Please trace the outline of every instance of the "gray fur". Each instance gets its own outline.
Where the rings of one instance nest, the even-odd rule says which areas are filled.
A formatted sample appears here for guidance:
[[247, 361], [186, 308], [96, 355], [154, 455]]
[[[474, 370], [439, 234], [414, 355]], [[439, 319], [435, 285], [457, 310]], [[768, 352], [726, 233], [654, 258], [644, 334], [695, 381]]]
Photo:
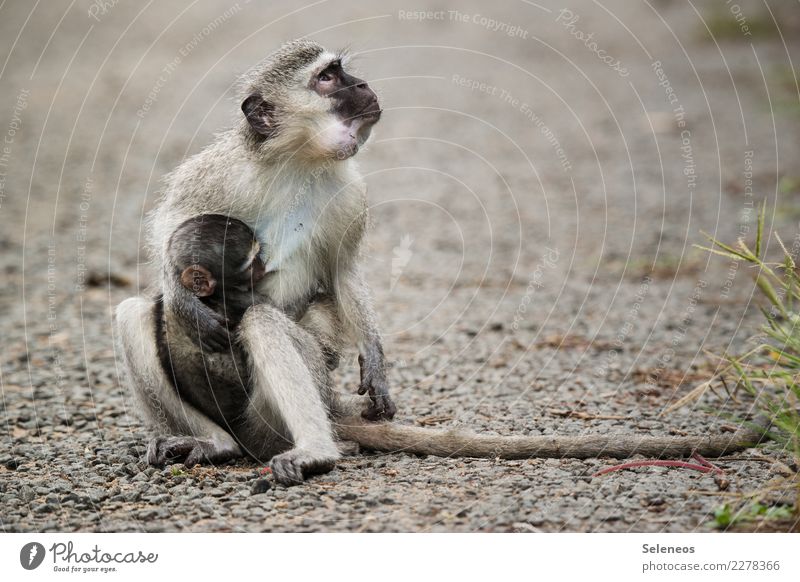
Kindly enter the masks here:
[[[371, 376], [385, 383], [380, 336], [366, 285], [358, 274], [359, 253], [366, 223], [365, 187], [352, 158], [338, 160], [325, 149], [320, 130], [333, 121], [329, 102], [306, 88], [305, 76], [332, 57], [308, 40], [287, 44], [244, 80], [246, 88], [276, 100], [276, 108], [286, 114], [276, 137], [256, 145], [243, 124], [218, 136], [214, 143], [186, 161], [167, 177], [163, 198], [150, 217], [150, 249], [159, 278], [152, 295], [163, 294], [164, 306], [183, 305], [185, 297], [169, 259], [169, 244], [174, 231], [188, 219], [201, 214], [222, 214], [242, 221], [256, 233], [271, 271], [260, 283], [257, 292], [267, 299], [248, 309], [237, 331], [244, 361], [222, 354], [202, 354], [188, 337], [178, 338], [180, 327], [167, 308], [165, 325], [178, 343], [170, 347], [182, 361], [193, 361], [192, 369], [210, 369], [216, 389], [240, 389], [243, 382], [250, 390], [247, 408], [235, 421], [212, 413], [215, 419], [182, 401], [159, 364], [155, 345], [153, 303], [145, 299], [130, 299], [117, 309], [117, 327], [127, 373], [145, 420], [156, 429], [150, 461], [157, 461], [189, 451], [190, 458], [216, 462], [243, 453], [271, 463], [277, 480], [292, 485], [305, 475], [330, 469], [340, 456], [330, 418], [333, 398], [328, 366], [343, 336], [370, 356]], [[196, 453], [185, 438], [206, 438]], [[305, 310], [303, 306], [320, 293], [327, 297]], [[386, 412], [387, 393], [376, 400]], [[210, 364], [197, 366], [198, 357]], [[191, 411], [181, 419], [181, 409]], [[159, 422], [159, 410], [167, 411]]]

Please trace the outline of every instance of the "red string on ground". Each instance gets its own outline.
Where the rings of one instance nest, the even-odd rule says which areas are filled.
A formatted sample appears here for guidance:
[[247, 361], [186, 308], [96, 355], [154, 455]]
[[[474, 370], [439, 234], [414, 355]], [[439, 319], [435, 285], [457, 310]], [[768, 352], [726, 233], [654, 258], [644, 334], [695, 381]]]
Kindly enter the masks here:
[[627, 469], [645, 466], [656, 466], [682, 468], [692, 469], [702, 472], [722, 471], [722, 470], [712, 466], [700, 464], [695, 464], [683, 461], [663, 460], [648, 460], [644, 461], [636, 461], [613, 466], [601, 470], [592, 475], [595, 477], [612, 472]]

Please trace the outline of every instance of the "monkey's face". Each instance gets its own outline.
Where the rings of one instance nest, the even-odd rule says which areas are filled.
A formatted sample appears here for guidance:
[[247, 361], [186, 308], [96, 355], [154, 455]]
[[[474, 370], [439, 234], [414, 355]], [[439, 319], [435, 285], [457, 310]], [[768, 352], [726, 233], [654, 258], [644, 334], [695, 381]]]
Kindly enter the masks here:
[[266, 274], [266, 268], [261, 256], [262, 247], [251, 228], [241, 221], [224, 215], [208, 214], [194, 217], [181, 224], [172, 235], [169, 244], [169, 255], [183, 286], [198, 297], [211, 297], [226, 291], [250, 291]]
[[344, 70], [340, 58], [325, 62], [313, 72], [308, 85], [315, 93], [331, 101], [330, 111], [333, 115], [333, 119], [321, 134], [322, 148], [331, 150], [336, 156], [342, 159], [354, 155], [358, 149], [368, 138], [374, 125], [381, 117], [381, 108], [376, 94], [365, 81], [349, 74]]
[[381, 109], [377, 96], [365, 81], [346, 73], [341, 57], [325, 51], [315, 43], [297, 41], [288, 44], [274, 55], [270, 65], [256, 82], [250, 85], [250, 94], [242, 104], [242, 110], [251, 129], [262, 138], [262, 150], [266, 155], [286, 153], [301, 159], [345, 159], [355, 154], [367, 140], [375, 123], [380, 119]]
[[[228, 269], [225, 274], [224, 281], [229, 285], [241, 291], [248, 291], [254, 288], [257, 283], [266, 275], [266, 267], [261, 257], [261, 245], [254, 237], [252, 232], [248, 227], [246, 235], [251, 238], [251, 242], [249, 250], [246, 255], [237, 257], [235, 253], [229, 259], [225, 265], [235, 267], [232, 269]], [[235, 245], [231, 245], [235, 250], [239, 250], [240, 246], [240, 238], [247, 240], [243, 237], [235, 238]]]

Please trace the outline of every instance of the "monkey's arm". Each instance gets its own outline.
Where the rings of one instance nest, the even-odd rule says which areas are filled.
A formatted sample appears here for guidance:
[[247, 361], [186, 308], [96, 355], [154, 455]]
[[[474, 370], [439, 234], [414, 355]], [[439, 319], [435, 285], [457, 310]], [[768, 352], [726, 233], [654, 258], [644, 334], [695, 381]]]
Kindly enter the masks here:
[[196, 332], [194, 338], [204, 350], [214, 352], [227, 351], [231, 349], [231, 331], [236, 325], [230, 325], [224, 313], [218, 313], [204, 303], [190, 291], [181, 286], [174, 286], [169, 292], [169, 296], [165, 295], [165, 304], [172, 314], [184, 324], [185, 328]]
[[148, 447], [147, 460], [150, 465], [163, 465], [168, 459], [183, 458], [186, 465], [192, 465], [202, 461], [219, 462], [242, 456], [241, 449], [231, 435], [191, 405], [183, 401], [163, 370], [157, 351], [155, 305], [152, 300], [140, 297], [126, 299], [117, 307], [115, 315], [115, 327], [127, 380], [137, 401], [139, 411], [155, 434]]
[[336, 287], [336, 299], [342, 324], [353, 338], [359, 351], [359, 362], [361, 370], [361, 380], [358, 394], [368, 393], [373, 404], [361, 414], [368, 420], [393, 419], [397, 408], [390, 397], [386, 374], [386, 366], [382, 343], [375, 313], [372, 304], [371, 293], [358, 268], [354, 267], [338, 275]]

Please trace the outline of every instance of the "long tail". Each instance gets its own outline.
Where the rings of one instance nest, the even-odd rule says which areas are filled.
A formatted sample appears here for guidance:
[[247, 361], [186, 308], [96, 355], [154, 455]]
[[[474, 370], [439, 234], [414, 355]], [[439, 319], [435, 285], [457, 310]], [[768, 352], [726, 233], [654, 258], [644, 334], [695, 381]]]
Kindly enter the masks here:
[[651, 458], [672, 458], [688, 456], [695, 452], [705, 456], [716, 457], [754, 446], [765, 439], [763, 430], [741, 428], [735, 432], [710, 436], [658, 436], [623, 434], [605, 434], [574, 436], [495, 436], [456, 430], [441, 430], [396, 424], [391, 422], [375, 423], [366, 421], [359, 417], [347, 417], [337, 420], [336, 431], [340, 438], [356, 442], [365, 449], [386, 452], [404, 452], [445, 457], [473, 457], [514, 459], [529, 458], [578, 458], [609, 457], [623, 459], [639, 454]]

